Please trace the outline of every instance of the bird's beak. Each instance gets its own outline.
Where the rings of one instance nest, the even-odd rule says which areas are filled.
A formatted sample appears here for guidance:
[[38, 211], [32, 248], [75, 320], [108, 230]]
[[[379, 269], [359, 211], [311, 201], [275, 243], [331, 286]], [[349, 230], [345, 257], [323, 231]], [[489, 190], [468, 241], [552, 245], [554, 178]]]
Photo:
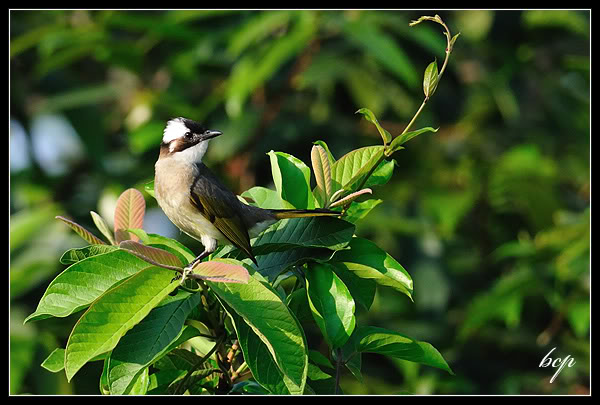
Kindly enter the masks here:
[[214, 138], [218, 136], [222, 135], [222, 132], [215, 130], [207, 130], [201, 135], [202, 141]]

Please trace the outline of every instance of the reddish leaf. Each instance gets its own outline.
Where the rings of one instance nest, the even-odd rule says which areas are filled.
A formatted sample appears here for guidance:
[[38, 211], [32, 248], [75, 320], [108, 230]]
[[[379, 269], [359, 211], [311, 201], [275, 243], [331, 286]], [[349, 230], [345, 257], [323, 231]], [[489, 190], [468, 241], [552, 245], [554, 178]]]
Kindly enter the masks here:
[[169, 252], [162, 249], [147, 246], [132, 240], [129, 240], [120, 242], [119, 247], [127, 250], [138, 257], [154, 265], [163, 267], [167, 266], [181, 268], [182, 264], [178, 257]]
[[372, 190], [368, 188], [364, 188], [366, 189], [363, 189], [348, 195], [332, 204], [331, 204], [330, 208], [332, 208], [346, 204], [350, 203], [361, 195], [368, 193], [368, 194], [372, 194]]
[[122, 193], [117, 201], [114, 219], [114, 226], [116, 242], [119, 243], [125, 240], [132, 240], [137, 241], [140, 239], [135, 235], [126, 231], [128, 229], [142, 228], [145, 211], [145, 201], [143, 195], [138, 190], [131, 188]]
[[216, 282], [241, 283], [247, 284], [250, 276], [247, 270], [242, 265], [234, 264], [238, 262], [231, 259], [215, 259], [215, 260], [204, 262], [200, 262], [193, 267], [193, 274], [205, 280]]
[[66, 224], [85, 240], [91, 244], [98, 244], [105, 245], [106, 243], [92, 234], [92, 233], [80, 225], [72, 221], [61, 216], [57, 216], [54, 218], [61, 220]]

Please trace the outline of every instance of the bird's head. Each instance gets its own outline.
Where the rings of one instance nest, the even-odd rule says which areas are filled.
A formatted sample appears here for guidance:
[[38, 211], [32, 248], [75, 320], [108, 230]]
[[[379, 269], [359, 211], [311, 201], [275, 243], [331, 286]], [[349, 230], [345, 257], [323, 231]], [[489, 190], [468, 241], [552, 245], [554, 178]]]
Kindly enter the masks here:
[[209, 140], [222, 134], [220, 131], [207, 129], [202, 125], [195, 121], [181, 117], [177, 117], [168, 121], [163, 134], [159, 159], [169, 156], [188, 161], [191, 163], [197, 163], [201, 161], [207, 149]]

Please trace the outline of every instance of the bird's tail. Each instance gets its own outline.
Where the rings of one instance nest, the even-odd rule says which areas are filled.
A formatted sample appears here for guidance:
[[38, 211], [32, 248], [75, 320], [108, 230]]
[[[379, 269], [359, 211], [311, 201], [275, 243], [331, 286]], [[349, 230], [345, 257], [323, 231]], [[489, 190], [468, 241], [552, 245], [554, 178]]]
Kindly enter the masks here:
[[338, 216], [342, 213], [326, 209], [315, 209], [311, 210], [299, 209], [273, 209], [269, 212], [277, 219], [296, 218], [310, 217], [325, 216]]

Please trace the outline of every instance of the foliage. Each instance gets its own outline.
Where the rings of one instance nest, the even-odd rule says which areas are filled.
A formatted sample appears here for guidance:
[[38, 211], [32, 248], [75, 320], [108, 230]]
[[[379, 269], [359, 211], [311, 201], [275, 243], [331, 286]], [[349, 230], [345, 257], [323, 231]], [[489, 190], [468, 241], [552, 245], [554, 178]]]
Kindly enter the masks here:
[[[145, 231], [129, 231], [129, 251], [115, 248], [112, 217], [118, 196], [129, 187], [140, 190], [149, 182], [164, 121], [178, 115], [206, 122], [225, 133], [209, 151], [207, 161], [247, 202], [270, 208], [287, 208], [268, 163], [284, 160], [283, 150], [312, 170], [309, 192], [290, 198], [315, 204], [341, 210], [349, 203], [343, 221], [354, 225], [350, 249], [337, 249], [344, 239], [328, 238], [326, 248], [309, 239], [277, 252], [280, 232], [272, 232], [264, 242], [261, 267], [270, 269], [260, 282], [268, 299], [279, 299], [295, 314], [308, 342], [307, 384], [332, 393], [338, 354], [328, 350], [313, 315], [306, 290], [276, 264], [295, 265], [311, 249], [317, 266], [333, 266], [332, 285], [345, 285], [355, 302], [353, 337], [342, 346], [341, 390], [346, 393], [464, 393], [493, 394], [586, 393], [589, 389], [589, 233], [590, 229], [589, 188], [589, 13], [582, 11], [447, 11], [440, 13], [446, 23], [462, 32], [440, 82], [444, 43], [434, 25], [408, 26], [423, 13], [404, 11], [107, 11], [22, 11], [10, 11], [11, 136], [10, 221], [10, 393], [98, 393], [114, 387], [130, 385], [127, 377], [140, 373], [130, 392], [165, 392], [170, 381], [183, 379], [200, 359], [188, 356], [192, 350], [214, 358], [204, 325], [206, 312], [188, 311], [201, 296], [177, 289], [123, 336], [112, 352], [113, 374], [104, 373], [102, 355], [85, 365], [67, 385], [64, 373], [49, 373], [38, 364], [57, 372], [64, 364], [66, 342], [82, 313], [23, 324], [24, 317], [33, 311], [49, 282], [65, 268], [95, 257], [121, 254], [142, 267], [155, 267], [140, 258], [140, 250], [151, 245], [176, 257], [165, 255], [175, 268], [200, 247], [193, 240], [178, 234], [159, 240], [152, 225], [157, 203], [146, 196]], [[430, 341], [444, 356], [456, 375], [409, 361], [373, 354], [368, 349], [410, 342], [397, 332], [411, 336], [413, 348]], [[228, 331], [236, 330], [244, 358], [272, 359], [267, 346], [230, 304]], [[419, 129], [434, 123], [439, 132], [399, 146], [401, 131], [411, 119], [422, 95], [436, 94], [413, 124]], [[536, 366], [553, 346], [578, 361], [549, 385], [551, 373]], [[90, 248], [56, 218], [65, 214], [87, 229], [99, 224], [96, 236], [107, 244]], [[382, 146], [407, 147], [381, 163], [362, 186], [351, 173], [352, 164], [373, 167]], [[162, 324], [171, 346], [135, 345], [144, 330]], [[219, 367], [208, 360], [186, 379], [193, 389], [211, 390], [199, 385]], [[62, 129], [50, 144], [62, 145], [51, 159], [45, 153], [50, 119]], [[274, 389], [282, 389], [276, 366], [265, 375], [247, 365]], [[406, 267], [415, 281], [410, 303], [400, 287]], [[379, 248], [357, 264], [346, 251], [368, 248], [369, 243]], [[236, 384], [237, 392], [264, 393], [266, 389], [249, 380]], [[227, 293], [248, 284], [205, 281]], [[362, 106], [369, 106], [373, 124], [351, 115]], [[118, 319], [129, 325], [144, 314], [131, 306], [132, 320]], [[329, 337], [337, 340], [335, 325], [324, 324]], [[375, 326], [394, 332], [379, 340]], [[427, 83], [422, 83], [417, 72], [428, 67]], [[89, 292], [97, 279], [90, 279], [79, 288]], [[70, 130], [76, 146], [61, 143]], [[350, 344], [362, 355], [343, 356]], [[18, 149], [18, 132], [24, 133], [25, 143]], [[360, 333], [374, 333], [372, 339], [358, 339]], [[350, 158], [332, 160], [362, 148]], [[391, 288], [376, 288], [378, 278]], [[294, 164], [303, 179], [307, 170]], [[141, 361], [130, 369], [132, 356]], [[206, 302], [212, 308], [228, 303]], [[312, 141], [323, 149], [305, 147]], [[324, 161], [330, 161], [329, 181]], [[283, 300], [280, 294], [297, 288]], [[374, 137], [383, 137], [374, 150]]]

